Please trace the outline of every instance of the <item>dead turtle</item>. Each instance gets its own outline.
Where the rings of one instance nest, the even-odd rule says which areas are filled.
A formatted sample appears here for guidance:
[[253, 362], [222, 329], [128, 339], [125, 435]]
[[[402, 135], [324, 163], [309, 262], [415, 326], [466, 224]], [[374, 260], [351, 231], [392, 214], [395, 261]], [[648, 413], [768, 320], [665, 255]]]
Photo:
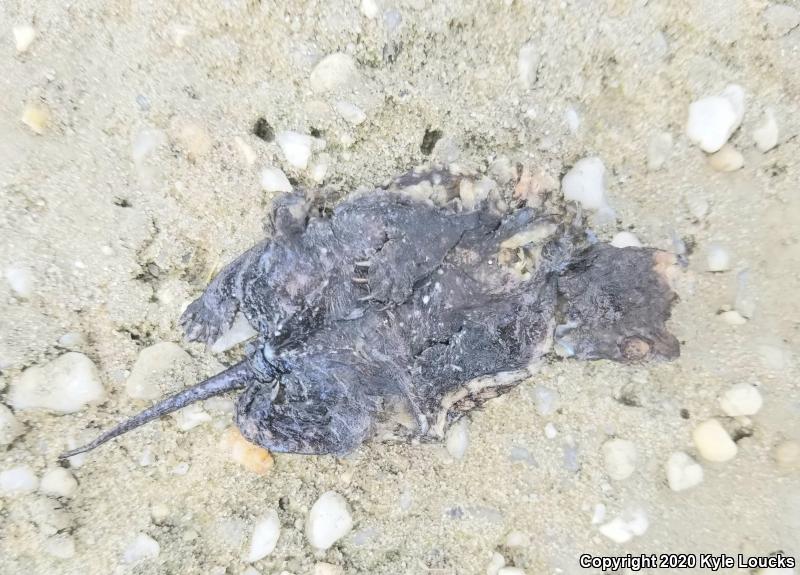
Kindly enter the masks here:
[[377, 190], [352, 195], [331, 208], [300, 193], [286, 194], [273, 202], [270, 236], [224, 268], [180, 319], [188, 339], [212, 344], [229, 329], [240, 313], [260, 335], [247, 349], [247, 358], [212, 378], [169, 397], [62, 457], [87, 451], [149, 421], [193, 403], [227, 391], [244, 389], [237, 402], [236, 422], [245, 438], [271, 451], [307, 454], [346, 454], [368, 439], [440, 441], [449, 426], [469, 411], [531, 376], [548, 353], [588, 360], [603, 359], [625, 362], [676, 358], [680, 345], [664, 326], [676, 297], [668, 284], [668, 271], [675, 262], [673, 255], [650, 248], [618, 248], [592, 239], [576, 206], [556, 200], [513, 207], [496, 191], [481, 191], [474, 181], [440, 170], [412, 172]]

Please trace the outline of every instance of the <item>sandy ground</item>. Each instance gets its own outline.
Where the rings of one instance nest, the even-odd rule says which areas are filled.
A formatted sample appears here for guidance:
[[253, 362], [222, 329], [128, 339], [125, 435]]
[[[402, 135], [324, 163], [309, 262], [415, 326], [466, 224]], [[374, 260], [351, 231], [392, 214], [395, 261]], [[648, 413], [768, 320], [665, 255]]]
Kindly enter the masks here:
[[[678, 552], [800, 555], [800, 482], [797, 462], [776, 457], [776, 447], [799, 440], [798, 349], [800, 318], [800, 177], [800, 27], [778, 35], [765, 26], [763, 0], [613, 1], [596, 2], [378, 0], [378, 18], [366, 18], [356, 0], [316, 2], [139, 2], [130, 0], [61, 2], [0, 2], [0, 266], [30, 269], [33, 295], [22, 299], [0, 280], [0, 403], [22, 369], [54, 359], [65, 351], [57, 342], [67, 332], [80, 332], [87, 340], [75, 348], [96, 362], [110, 399], [71, 416], [19, 410], [25, 433], [0, 453], [0, 471], [24, 462], [40, 473], [86, 428], [89, 435], [148, 405], [125, 395], [124, 381], [141, 348], [160, 341], [182, 342], [176, 319], [216, 269], [260, 238], [270, 197], [259, 185], [262, 167], [279, 166], [297, 186], [315, 186], [307, 171], [289, 167], [277, 146], [252, 134], [259, 116], [274, 129], [318, 134], [330, 159], [325, 185], [342, 195], [432, 159], [420, 149], [427, 129], [443, 133], [432, 156], [483, 171], [499, 156], [540, 168], [558, 179], [580, 157], [598, 155], [608, 168], [609, 197], [619, 220], [598, 230], [601, 238], [629, 228], [646, 244], [672, 250], [676, 236], [693, 246], [670, 327], [683, 343], [682, 357], [675, 363], [638, 366], [560, 361], [471, 417], [468, 455], [455, 462], [441, 446], [368, 445], [346, 459], [276, 455], [274, 469], [262, 478], [228, 461], [218, 443], [230, 415], [184, 433], [167, 417], [93, 453], [74, 473], [80, 485], [74, 497], [59, 500], [76, 546], [73, 558], [59, 559], [46, 554], [40, 514], [50, 499], [37, 493], [0, 499], [0, 572], [9, 574], [96, 573], [240, 574], [254, 517], [277, 507], [283, 529], [276, 551], [253, 565], [259, 574], [310, 574], [317, 560], [340, 565], [347, 574], [485, 573], [494, 551], [526, 573], [582, 573], [577, 556]], [[731, 141], [745, 156], [743, 170], [717, 173], [684, 134], [688, 104], [735, 81], [748, 94], [744, 122]], [[765, 402], [761, 412], [746, 420], [720, 419], [739, 440], [736, 458], [716, 465], [700, 459], [690, 437], [694, 425], [721, 413], [718, 398], [733, 383], [757, 383]], [[304, 519], [317, 496], [333, 488], [351, 505], [355, 529], [327, 552], [314, 553], [303, 535]], [[357, 92], [336, 97], [312, 91], [308, 77], [319, 59], [336, 51], [352, 55], [360, 78]], [[604, 523], [634, 507], [645, 511], [650, 528], [624, 545], [609, 540], [591, 521], [599, 503], [606, 507]], [[605, 470], [600, 446], [612, 435], [634, 441], [640, 454], [635, 473], [623, 481], [611, 480]], [[664, 469], [669, 454], [682, 449], [701, 461], [705, 481], [684, 493], [669, 490]], [[179, 389], [233, 361], [237, 353], [215, 356], [200, 345], [182, 344], [193, 360], [163, 392]], [[755, 311], [744, 325], [728, 325], [717, 313], [735, 302], [738, 272], [748, 269]], [[781, 143], [765, 154], [754, 148], [752, 133], [767, 106], [775, 110]], [[132, 565], [122, 564], [122, 553], [140, 531], [159, 541], [159, 557]], [[671, 134], [675, 144], [662, 170], [647, 170], [647, 142], [659, 131]], [[529, 41], [541, 58], [535, 83], [528, 89], [518, 80], [517, 53]], [[724, 244], [734, 256], [731, 272], [707, 273], [705, 253], [712, 240]], [[536, 413], [535, 386], [557, 390], [559, 409], [546, 417]], [[331, 108], [341, 97], [363, 108], [367, 120], [353, 127]], [[50, 118], [39, 135], [19, 120], [28, 104], [45, 108]], [[31, 24], [38, 34], [26, 52], [17, 54], [11, 29]], [[134, 159], [136, 140], [144, 132], [161, 145]], [[504, 545], [512, 529], [530, 537], [518, 547]], [[151, 506], [166, 505], [167, 517], [154, 521]], [[708, 202], [708, 213], [697, 218], [696, 200]], [[547, 422], [558, 431], [554, 439], [544, 437]], [[254, 152], [251, 164], [236, 137]], [[181, 462], [190, 466], [183, 476], [173, 472]]]

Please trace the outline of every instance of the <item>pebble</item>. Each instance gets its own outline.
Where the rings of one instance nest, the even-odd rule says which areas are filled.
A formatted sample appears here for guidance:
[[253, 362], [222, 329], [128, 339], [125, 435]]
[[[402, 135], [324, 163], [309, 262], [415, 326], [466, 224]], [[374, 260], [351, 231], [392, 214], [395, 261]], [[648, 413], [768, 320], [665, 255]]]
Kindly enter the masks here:
[[9, 286], [16, 296], [22, 299], [29, 299], [33, 294], [34, 279], [32, 273], [27, 269], [22, 267], [12, 266], [5, 269], [4, 276]]
[[506, 565], [505, 559], [503, 555], [497, 552], [493, 552], [489, 562], [486, 568], [486, 575], [497, 575], [502, 568]]
[[250, 564], [261, 559], [272, 553], [276, 546], [280, 535], [281, 526], [277, 511], [273, 509], [266, 513], [256, 521], [250, 543], [248, 552], [244, 560]]
[[720, 399], [720, 404], [723, 411], [726, 415], [733, 417], [754, 415], [761, 409], [763, 402], [761, 395], [757, 387], [746, 383], [738, 383], [727, 389]]
[[792, 30], [800, 25], [800, 10], [787, 4], [770, 4], [764, 11], [762, 15], [768, 34], [773, 38], [777, 38], [786, 35]]
[[556, 410], [558, 406], [558, 392], [554, 390], [541, 385], [536, 385], [533, 390], [533, 398], [536, 410], [539, 415], [543, 417], [546, 417], [553, 414]]
[[261, 171], [260, 180], [262, 188], [268, 192], [292, 192], [292, 186], [284, 172], [278, 168], [270, 167], [266, 167]]
[[183, 149], [188, 158], [192, 161], [196, 161], [206, 155], [212, 149], [212, 140], [205, 128], [196, 123], [188, 123], [183, 125], [178, 133], [178, 141]]
[[167, 137], [161, 130], [153, 129], [144, 129], [137, 133], [131, 144], [131, 159], [135, 165], [140, 166], [161, 147], [167, 145]]
[[189, 25], [179, 24], [175, 24], [170, 27], [170, 35], [175, 46], [181, 48], [185, 46], [186, 40], [195, 34], [195, 31], [193, 27]]
[[337, 541], [349, 533], [353, 525], [347, 502], [341, 495], [333, 491], [329, 491], [322, 494], [312, 507], [307, 519], [305, 529], [306, 536], [312, 547], [321, 550], [327, 550]]
[[361, 108], [349, 102], [340, 100], [335, 103], [334, 107], [337, 113], [347, 122], [354, 125], [358, 125], [362, 123], [366, 120], [366, 114]]
[[458, 459], [464, 458], [469, 445], [469, 423], [464, 416], [448, 428], [446, 439], [446, 448], [451, 457]]
[[[259, 333], [252, 327], [242, 312], [236, 314], [233, 322], [230, 328], [218, 338], [210, 348], [212, 353], [222, 353], [250, 339]], [[277, 191], [291, 191], [291, 186], [289, 190], [274, 190]]]
[[511, 566], [506, 566], [498, 569], [497, 575], [525, 575], [525, 571], [520, 568]]
[[545, 425], [544, 432], [545, 436], [549, 439], [553, 439], [557, 436], [558, 432], [554, 425], [551, 423], [549, 423]]
[[594, 508], [592, 517], [591, 522], [594, 525], [602, 523], [605, 517], [606, 513], [606, 506], [602, 503], [597, 503]]
[[647, 531], [649, 524], [646, 514], [642, 509], [633, 509], [624, 512], [609, 522], [602, 525], [599, 528], [600, 533], [615, 542], [621, 544], [629, 541], [636, 536], [641, 536]]
[[231, 427], [224, 433], [220, 444], [223, 451], [225, 451], [231, 460], [242, 466], [248, 470], [259, 475], [264, 475], [268, 473], [274, 465], [274, 461], [269, 451], [249, 442], [244, 438], [236, 427]]
[[727, 310], [719, 314], [719, 317], [725, 322], [730, 325], [735, 326], [743, 325], [747, 323], [747, 318], [741, 315], [738, 311], [734, 310]]
[[703, 469], [697, 462], [684, 452], [674, 452], [669, 457], [666, 468], [668, 484], [671, 490], [676, 492], [685, 490], [695, 486], [702, 482], [704, 474]]
[[650, 171], [656, 171], [662, 168], [669, 158], [672, 152], [673, 142], [673, 138], [671, 134], [667, 132], [652, 134], [648, 142], [647, 153], [647, 169]]
[[123, 554], [122, 561], [127, 564], [132, 564], [141, 561], [155, 559], [160, 554], [160, 545], [155, 539], [144, 533], [138, 533], [132, 542], [128, 545]]
[[62, 414], [78, 412], [88, 405], [102, 402], [107, 396], [94, 363], [85, 355], [75, 352], [69, 352], [42, 366], [34, 366], [27, 369], [19, 376], [12, 381], [9, 396], [11, 405], [18, 410], [31, 410], [42, 409]]
[[589, 157], [579, 160], [562, 179], [562, 191], [566, 200], [574, 201], [580, 204], [583, 208], [594, 211], [609, 211], [606, 195], [605, 175], [606, 169], [600, 157]]
[[536, 47], [533, 43], [527, 43], [519, 49], [517, 67], [520, 82], [525, 89], [529, 89], [536, 83], [538, 69], [540, 64], [540, 54]]
[[311, 155], [313, 139], [310, 136], [293, 131], [281, 131], [276, 136], [276, 141], [283, 153], [288, 163], [295, 168], [304, 169], [307, 167], [309, 159]]
[[171, 414], [174, 419], [179, 430], [184, 431], [188, 431], [194, 428], [212, 420], [211, 415], [204, 410], [202, 404], [196, 403], [187, 406], [184, 408]]
[[798, 466], [800, 462], [800, 443], [793, 440], [786, 440], [777, 445], [773, 450], [772, 454], [775, 461], [781, 469], [790, 470]]
[[246, 166], [253, 166], [257, 159], [257, 155], [253, 148], [246, 142], [241, 137], [237, 136], [234, 140], [236, 146]]
[[76, 332], [68, 332], [63, 335], [57, 340], [57, 344], [62, 348], [71, 349], [80, 348], [86, 344], [86, 339], [83, 334]]
[[49, 110], [41, 104], [27, 104], [23, 110], [21, 121], [35, 133], [40, 135], [43, 134], [50, 117]]
[[170, 511], [168, 506], [162, 503], [154, 503], [150, 509], [150, 514], [152, 519], [155, 524], [159, 524], [164, 523], [169, 515]]
[[47, 538], [43, 546], [43, 551], [47, 554], [58, 559], [69, 559], [75, 556], [76, 551], [74, 538], [70, 535], [65, 533], [59, 533]]
[[59, 497], [72, 497], [77, 490], [78, 485], [77, 481], [70, 471], [61, 467], [56, 467], [46, 471], [42, 477], [39, 487], [40, 491], [48, 495]]
[[564, 117], [565, 121], [569, 129], [572, 134], [577, 134], [580, 126], [580, 118], [577, 111], [574, 107], [570, 106], [566, 109]]
[[10, 445], [13, 441], [23, 433], [24, 429], [22, 425], [17, 419], [11, 410], [3, 404], [0, 404], [0, 446]]
[[729, 251], [723, 246], [717, 243], [712, 243], [708, 245], [707, 258], [707, 270], [710, 272], [722, 272], [730, 270], [731, 266], [731, 256]]
[[25, 52], [29, 49], [36, 37], [36, 30], [30, 25], [25, 24], [14, 26], [12, 31], [17, 52], [21, 53]]
[[180, 346], [172, 342], [161, 342], [141, 350], [133, 366], [130, 374], [125, 384], [126, 393], [132, 398], [142, 400], [155, 400], [162, 396], [161, 384], [174, 381], [176, 377], [175, 373], [181, 365], [189, 363], [192, 359]]
[[616, 233], [610, 242], [612, 246], [619, 248], [632, 247], [641, 247], [642, 245], [636, 235], [627, 231], [623, 231]]
[[31, 467], [27, 465], [20, 465], [0, 472], [0, 496], [11, 496], [32, 493], [38, 488], [39, 481]]
[[637, 456], [637, 452], [635, 444], [628, 440], [615, 438], [607, 441], [603, 444], [602, 449], [606, 470], [609, 476], [615, 480], [623, 480], [629, 477], [635, 471]]
[[704, 198], [693, 195], [686, 198], [686, 204], [690, 213], [696, 220], [701, 221], [708, 215], [710, 208], [709, 202]]
[[366, 17], [370, 19], [374, 19], [379, 15], [380, 9], [376, 1], [377, 0], [362, 0], [360, 4], [360, 9], [362, 14]]
[[686, 133], [689, 139], [707, 153], [713, 153], [719, 151], [740, 125], [744, 115], [744, 91], [742, 87], [732, 83], [719, 95], [702, 98], [690, 104], [686, 129]]
[[520, 548], [529, 547], [531, 544], [531, 539], [529, 535], [521, 531], [517, 530], [513, 530], [507, 534], [505, 541], [505, 546], [511, 548]]
[[727, 142], [722, 148], [708, 157], [708, 162], [711, 167], [717, 171], [724, 172], [731, 172], [741, 169], [744, 165], [744, 157], [737, 149]]
[[328, 154], [323, 153], [318, 156], [316, 160], [312, 165], [310, 169], [310, 177], [318, 184], [323, 184], [329, 168], [330, 158]]
[[341, 88], [349, 87], [353, 87], [359, 82], [359, 76], [356, 64], [352, 57], [343, 53], [333, 53], [323, 58], [313, 69], [310, 76], [310, 84], [313, 91], [318, 93], [335, 91]]
[[765, 153], [777, 146], [779, 137], [779, 130], [775, 116], [774, 111], [769, 108], [765, 110], [763, 118], [761, 122], [753, 131], [753, 138], [757, 148], [760, 152]]
[[716, 462], [724, 462], [733, 458], [737, 453], [738, 449], [736, 444], [718, 420], [714, 419], [710, 419], [701, 423], [695, 427], [692, 433], [694, 443], [702, 457], [709, 461]]

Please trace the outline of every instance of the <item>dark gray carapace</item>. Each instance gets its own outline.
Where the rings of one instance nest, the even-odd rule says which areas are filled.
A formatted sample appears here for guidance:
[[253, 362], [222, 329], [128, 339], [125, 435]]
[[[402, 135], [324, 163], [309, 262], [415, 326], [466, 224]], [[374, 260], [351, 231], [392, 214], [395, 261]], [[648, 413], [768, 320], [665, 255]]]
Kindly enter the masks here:
[[243, 362], [154, 406], [63, 457], [84, 452], [147, 422], [199, 400], [228, 391], [244, 389], [237, 402], [236, 422], [245, 438], [271, 451], [309, 454], [347, 454], [367, 439], [441, 440], [449, 425], [467, 412], [528, 378], [553, 349], [562, 357], [632, 362], [677, 357], [679, 342], [664, 328], [675, 298], [666, 278], [674, 257], [651, 248], [619, 248], [589, 241], [574, 207], [552, 200], [535, 207], [512, 207], [497, 193], [461, 201], [462, 179], [445, 171], [402, 175], [389, 187], [349, 197], [331, 209], [300, 194], [283, 195], [273, 203], [270, 238], [254, 246], [225, 268], [180, 318], [188, 339], [211, 344], [229, 328], [239, 313], [260, 333]]

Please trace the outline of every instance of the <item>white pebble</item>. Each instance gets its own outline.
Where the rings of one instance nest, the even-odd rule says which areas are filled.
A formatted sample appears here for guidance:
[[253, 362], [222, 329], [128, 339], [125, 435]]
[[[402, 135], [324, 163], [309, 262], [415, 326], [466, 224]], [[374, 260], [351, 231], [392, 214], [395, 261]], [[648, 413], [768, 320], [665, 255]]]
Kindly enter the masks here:
[[713, 153], [721, 149], [741, 123], [744, 113], [744, 91], [741, 86], [733, 84], [726, 87], [722, 95], [705, 97], [690, 104], [686, 132], [690, 140], [706, 152]]
[[707, 270], [710, 272], [721, 272], [728, 271], [731, 267], [731, 256], [729, 251], [723, 246], [717, 243], [712, 243], [708, 245], [707, 258]]
[[606, 506], [601, 503], [597, 503], [594, 508], [592, 517], [591, 522], [594, 525], [602, 523], [605, 518], [606, 514]]
[[43, 547], [44, 552], [53, 557], [59, 559], [69, 559], [75, 556], [75, 540], [71, 535], [64, 533], [59, 533], [47, 538]]
[[248, 166], [253, 166], [257, 159], [257, 155], [255, 151], [248, 143], [244, 141], [241, 137], [237, 136], [234, 140], [236, 146], [244, 162]]
[[61, 336], [57, 341], [58, 345], [61, 347], [69, 349], [79, 348], [86, 344], [86, 340], [82, 333], [76, 332], [68, 332]]
[[360, 6], [361, 11], [364, 16], [370, 19], [374, 19], [379, 15], [380, 9], [376, 1], [377, 0], [362, 0]]
[[530, 89], [536, 81], [540, 60], [540, 54], [536, 47], [533, 43], [527, 43], [520, 48], [518, 55], [518, 60], [517, 67], [520, 82], [525, 89]]
[[719, 314], [719, 317], [728, 324], [735, 326], [743, 325], [747, 323], [747, 318], [741, 315], [738, 311], [734, 310], [728, 310]]
[[525, 575], [525, 572], [521, 568], [510, 566], [506, 566], [498, 570], [497, 575]]
[[578, 132], [580, 125], [580, 119], [578, 114], [574, 107], [570, 106], [565, 110], [565, 121], [569, 129], [572, 134], [576, 134]]
[[170, 31], [170, 35], [175, 46], [181, 48], [185, 46], [186, 40], [195, 34], [195, 30], [191, 25], [177, 24], [171, 25]]
[[621, 544], [629, 541], [635, 537], [643, 535], [647, 530], [649, 526], [649, 522], [644, 511], [640, 509], [633, 509], [623, 513], [609, 522], [599, 527], [600, 533], [615, 542]]
[[618, 248], [635, 247], [641, 247], [642, 245], [636, 235], [627, 231], [623, 231], [616, 234], [611, 241], [611, 245]]
[[513, 530], [507, 534], [505, 541], [505, 546], [511, 548], [520, 548], [529, 547], [531, 544], [531, 539], [529, 535], [521, 531], [517, 530]]
[[160, 554], [160, 546], [158, 542], [147, 534], [142, 533], [138, 533], [132, 542], [128, 545], [123, 554], [122, 562], [128, 564], [133, 564], [145, 560], [155, 559]]
[[358, 84], [359, 76], [356, 64], [352, 57], [343, 53], [334, 53], [323, 58], [313, 69], [310, 76], [310, 82], [312, 90], [316, 92], [328, 92], [347, 87], [353, 88]]
[[366, 120], [366, 114], [357, 106], [346, 101], [337, 101], [334, 106], [337, 113], [347, 122], [354, 125], [358, 125], [362, 123]]
[[180, 366], [191, 361], [191, 357], [177, 344], [170, 342], [160, 342], [144, 349], [140, 352], [125, 384], [126, 392], [130, 398], [145, 400], [153, 400], [163, 396], [160, 384], [176, 379], [175, 375]]
[[674, 452], [669, 457], [666, 468], [668, 484], [671, 490], [676, 492], [685, 490], [694, 487], [702, 482], [704, 474], [703, 469], [697, 462], [684, 452]]
[[506, 563], [503, 555], [497, 552], [493, 552], [490, 560], [486, 568], [486, 575], [497, 575], [500, 570], [504, 567]]
[[554, 390], [538, 384], [533, 390], [533, 398], [536, 410], [539, 415], [543, 417], [546, 417], [554, 413], [558, 406], [558, 392]]
[[697, 220], [702, 221], [708, 215], [710, 208], [709, 202], [704, 198], [693, 195], [686, 198], [687, 207], [692, 216]]
[[11, 289], [17, 297], [24, 299], [30, 298], [33, 293], [33, 289], [34, 279], [32, 273], [26, 268], [15, 266], [11, 266], [6, 269], [4, 274], [7, 282]]
[[647, 153], [647, 170], [654, 171], [661, 169], [669, 158], [671, 154], [673, 145], [673, 138], [671, 134], [666, 132], [652, 134], [648, 142]]
[[318, 156], [315, 162], [311, 165], [310, 172], [311, 178], [318, 184], [323, 183], [328, 171], [330, 160], [330, 155], [323, 153]]
[[342, 567], [329, 563], [319, 562], [314, 565], [313, 575], [344, 575], [344, 571]]
[[616, 438], [607, 441], [603, 444], [602, 449], [606, 470], [609, 476], [615, 480], [623, 480], [629, 477], [635, 471], [637, 456], [637, 452], [635, 444], [628, 440]]
[[462, 459], [465, 455], [469, 445], [469, 433], [468, 422], [466, 418], [462, 417], [448, 429], [446, 437], [446, 449], [451, 456], [456, 459]]
[[313, 140], [310, 136], [293, 131], [281, 131], [276, 136], [276, 141], [281, 149], [288, 163], [296, 168], [303, 169], [307, 167], [309, 159], [311, 155]]
[[606, 169], [600, 157], [588, 157], [578, 161], [562, 179], [562, 189], [565, 199], [579, 203], [586, 209], [596, 211], [610, 210], [606, 198], [605, 175]]
[[42, 409], [58, 413], [73, 413], [79, 411], [88, 405], [102, 402], [107, 397], [98, 372], [93, 362], [82, 353], [69, 352], [42, 366], [31, 367], [26, 370], [12, 382], [9, 396], [11, 404], [16, 410], [31, 410]]
[[284, 172], [278, 168], [270, 167], [266, 167], [261, 171], [260, 182], [263, 189], [268, 192], [292, 192], [292, 186]]
[[545, 436], [549, 439], [554, 439], [557, 435], [558, 434], [557, 430], [553, 424], [549, 423], [545, 425], [544, 432]]
[[220, 353], [229, 350], [237, 345], [250, 339], [258, 334], [252, 327], [245, 316], [240, 311], [235, 317], [231, 327], [216, 340], [210, 349], [212, 353]]
[[761, 409], [763, 402], [761, 395], [757, 387], [746, 383], [738, 383], [727, 389], [720, 399], [720, 405], [725, 414], [733, 417], [754, 415]]
[[38, 487], [39, 481], [31, 467], [27, 465], [20, 465], [0, 472], [0, 496], [11, 496], [30, 493], [34, 492]]
[[24, 107], [21, 119], [22, 122], [35, 133], [40, 135], [44, 133], [46, 127], [50, 119], [50, 113], [48, 108], [41, 104], [37, 104], [29, 103]]
[[159, 524], [163, 523], [166, 520], [170, 513], [169, 507], [162, 503], [154, 503], [150, 509], [150, 514], [152, 519], [154, 523]]
[[800, 25], [800, 10], [787, 4], [771, 4], [763, 12], [762, 17], [766, 25], [767, 31], [772, 38], [777, 38], [786, 35], [792, 30]]
[[335, 542], [349, 533], [353, 525], [347, 502], [341, 495], [333, 491], [329, 491], [322, 494], [312, 507], [306, 521], [305, 532], [308, 540], [312, 547], [321, 550], [325, 550], [331, 547]]
[[16, 49], [18, 53], [22, 53], [28, 50], [36, 37], [36, 31], [31, 25], [18, 25], [13, 27], [13, 33]]
[[24, 429], [22, 425], [16, 418], [11, 410], [4, 405], [0, 403], [0, 446], [4, 446], [10, 444], [23, 433]]
[[189, 471], [191, 465], [187, 462], [182, 462], [173, 467], [171, 471], [172, 474], [178, 476], [185, 476]]
[[39, 487], [40, 491], [48, 495], [59, 497], [72, 497], [76, 492], [78, 485], [77, 481], [70, 471], [61, 467], [55, 467], [45, 472], [41, 480]]
[[249, 550], [244, 560], [249, 563], [257, 561], [269, 555], [276, 547], [280, 534], [281, 527], [279, 518], [276, 510], [270, 510], [257, 520], [251, 537]]
[[211, 415], [207, 413], [199, 402], [188, 406], [171, 414], [174, 419], [179, 430], [184, 431], [188, 431], [196, 427], [212, 420]]
[[729, 460], [736, 456], [738, 450], [737, 446], [728, 433], [716, 419], [711, 419], [701, 423], [695, 427], [692, 434], [694, 443], [702, 457], [709, 461], [716, 462], [724, 462]]
[[757, 149], [763, 153], [765, 153], [772, 149], [778, 144], [779, 134], [779, 130], [773, 110], [768, 108], [764, 111], [764, 116], [761, 123], [753, 130], [753, 138], [756, 144]]
[[711, 167], [717, 171], [724, 172], [731, 172], [741, 169], [744, 165], [744, 157], [737, 149], [727, 142], [722, 148], [708, 157], [708, 162]]
[[145, 129], [137, 133], [131, 144], [131, 159], [135, 165], [140, 166], [145, 160], [151, 156], [161, 147], [167, 144], [167, 137], [161, 130], [153, 129]]

